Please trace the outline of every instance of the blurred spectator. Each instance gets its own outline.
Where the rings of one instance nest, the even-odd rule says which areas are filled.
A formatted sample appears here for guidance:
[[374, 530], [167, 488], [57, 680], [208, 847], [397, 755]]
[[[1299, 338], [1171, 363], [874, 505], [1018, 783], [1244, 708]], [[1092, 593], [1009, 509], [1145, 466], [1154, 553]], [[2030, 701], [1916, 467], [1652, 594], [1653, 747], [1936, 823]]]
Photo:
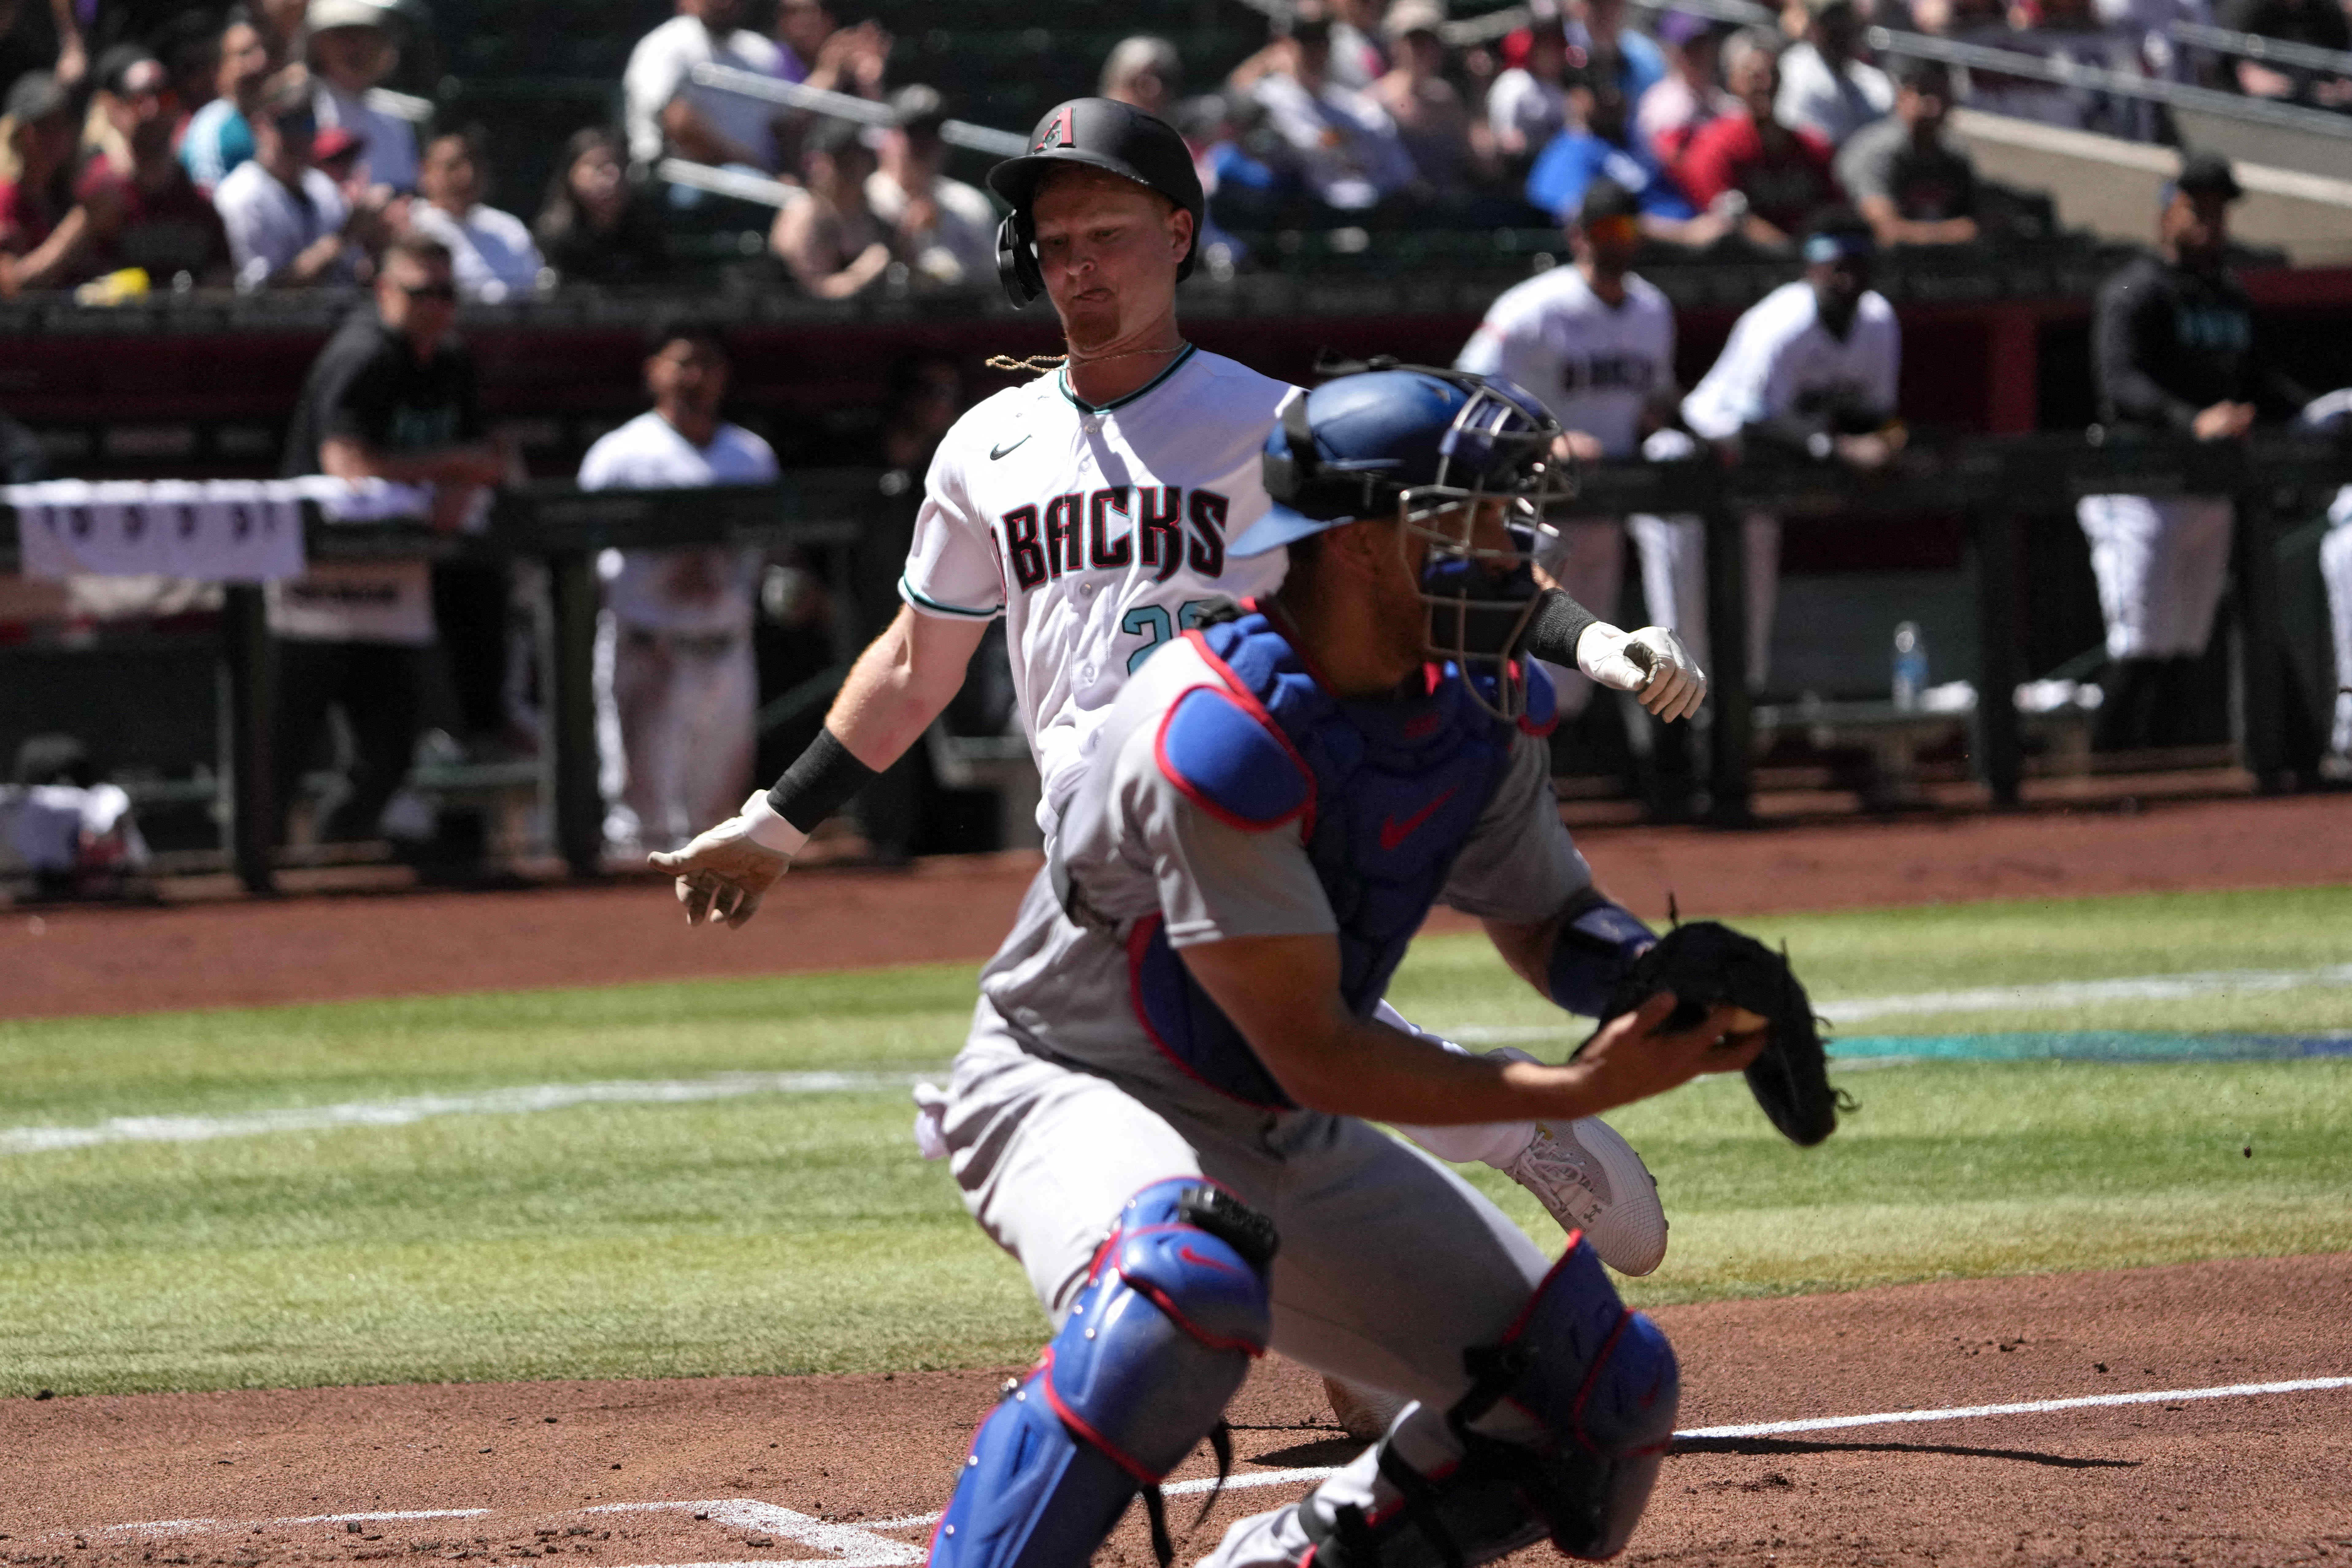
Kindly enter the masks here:
[[1941, 62], [1906, 58], [1897, 62], [1895, 114], [1858, 131], [1839, 153], [1835, 167], [1841, 184], [1870, 224], [1882, 246], [1968, 244], [1979, 237], [1976, 174], [1966, 149], [1945, 131], [1951, 93], [1949, 72]]
[[564, 282], [618, 285], [647, 283], [660, 279], [669, 265], [662, 222], [626, 179], [625, 145], [615, 134], [598, 126], [574, 132], [551, 181], [534, 227], [534, 237], [543, 257]]
[[[375, 284], [373, 308], [356, 310], [324, 348], [310, 372], [292, 420], [282, 472], [434, 486], [433, 525], [443, 532], [463, 529], [507, 473], [508, 462], [484, 432], [474, 362], [453, 335], [457, 294], [446, 247], [420, 235], [393, 240]], [[428, 563], [412, 559], [317, 563], [300, 578], [270, 585], [269, 623], [277, 642], [276, 785], [280, 823], [324, 733], [329, 709], [341, 707], [351, 733], [352, 758], [348, 794], [316, 835], [321, 840], [373, 837], [414, 757], [436, 620]], [[267, 132], [256, 166], [268, 156]]]
[[1670, 163], [1680, 155], [1692, 134], [1706, 121], [1737, 108], [1736, 102], [1721, 86], [1718, 77], [1720, 34], [1706, 19], [1684, 11], [1667, 11], [1660, 17], [1659, 31], [1668, 66], [1668, 75], [1646, 91], [1635, 105], [1635, 133], [1660, 160]]
[[1735, 33], [1723, 47], [1726, 83], [1740, 107], [1708, 122], [1695, 132], [1675, 171], [1692, 201], [1732, 221], [1749, 242], [1767, 247], [1785, 247], [1820, 210], [1837, 198], [1830, 143], [1814, 131], [1790, 128], [1776, 118], [1778, 39], [1760, 26]]
[[774, 34], [782, 54], [779, 74], [787, 81], [871, 99], [881, 98], [887, 58], [893, 44], [890, 36], [871, 19], [846, 29], [840, 26], [827, 0], [781, 0]]
[[349, 131], [363, 147], [364, 180], [402, 195], [415, 191], [419, 160], [415, 130], [407, 121], [370, 105], [366, 96], [398, 67], [399, 53], [394, 32], [395, 14], [370, 0], [310, 0], [308, 10], [309, 64], [318, 84], [314, 111], [320, 128]]
[[[2226, 158], [2205, 153], [2187, 155], [2158, 216], [2158, 255], [2139, 255], [2105, 282], [2097, 296], [2091, 344], [2099, 419], [2110, 431], [2187, 437], [2204, 443], [2240, 441], [2260, 418], [2292, 418], [2310, 399], [2283, 371], [2256, 330], [2251, 300], [2227, 265], [2228, 207], [2243, 194]], [[2087, 495], [2077, 500], [2077, 520], [2088, 541], [2105, 629], [2106, 664], [2093, 743], [2101, 750], [2179, 744], [2187, 741], [2194, 666], [2206, 650], [2230, 562], [2234, 504], [2228, 495], [2157, 496]]]
[[1580, 46], [1593, 60], [1605, 56], [1616, 61], [1619, 89], [1629, 104], [1635, 103], [1667, 74], [1666, 61], [1657, 43], [1649, 36], [1627, 25], [1628, 0], [1570, 0], [1570, 43]]
[[1264, 68], [1248, 89], [1266, 112], [1306, 189], [1326, 205], [1342, 211], [1362, 211], [1404, 190], [1415, 178], [1415, 170], [1387, 112], [1364, 94], [1337, 84], [1328, 75], [1333, 26], [1318, 0], [1301, 0], [1288, 18], [1274, 22], [1278, 33], [1261, 54]]
[[175, 119], [172, 147], [176, 154], [194, 114], [215, 98], [219, 39], [225, 22], [218, 12], [209, 6], [186, 8], [179, 13], [154, 40], [154, 53], [165, 64], [173, 96]]
[[[2030, 25], [2020, 26], [1993, 0], [1937, 0], [1936, 30], [1963, 43], [2034, 56], [2046, 61], [2137, 70], [2134, 52], [2100, 25], [2090, 0], [2041, 0]], [[2129, 125], [2104, 122], [2109, 116], [2102, 97], [2074, 86], [1975, 67], [1968, 70], [1966, 100], [1971, 110], [2071, 129], [2098, 129], [2131, 134]]]
[[255, 0], [253, 18], [260, 27], [269, 52], [273, 69], [296, 61], [302, 30], [307, 23], [310, 0]]
[[37, 71], [54, 75], [59, 52], [55, 26], [47, 0], [0, 0], [0, 92], [29, 72]]
[[533, 291], [545, 264], [525, 225], [514, 215], [485, 205], [480, 199], [485, 186], [483, 150], [472, 136], [446, 132], [429, 142], [420, 172], [420, 201], [410, 206], [409, 227], [443, 243], [452, 253], [454, 276], [464, 299], [494, 301]]
[[778, 44], [740, 26], [745, 10], [743, 0], [677, 0], [677, 16], [647, 34], [634, 48], [624, 75], [625, 114], [632, 162], [649, 166], [668, 153], [705, 164], [741, 166], [767, 174], [778, 168], [780, 111], [771, 103], [693, 84], [689, 74], [697, 65], [718, 64], [771, 77], [782, 73], [784, 57]]
[[[599, 624], [595, 675], [608, 843], [626, 850], [666, 849], [734, 815], [751, 783], [759, 686], [751, 636], [761, 554], [757, 549], [709, 545], [608, 552], [599, 562], [607, 608]], [[649, 332], [643, 374], [654, 408], [597, 440], [583, 458], [577, 479], [583, 489], [655, 489], [774, 483], [779, 474], [774, 455], [761, 437], [719, 418], [729, 384], [730, 360], [717, 327], [670, 320]]]
[[215, 96], [194, 113], [180, 144], [180, 159], [199, 189], [209, 195], [229, 172], [253, 156], [254, 143], [248, 115], [261, 97], [271, 66], [268, 45], [262, 31], [241, 8], [232, 13], [219, 37], [214, 84]]
[[977, 188], [943, 174], [948, 151], [940, 132], [946, 117], [940, 95], [929, 86], [916, 84], [901, 89], [890, 100], [897, 122], [879, 136], [877, 168], [864, 183], [866, 205], [876, 218], [894, 231], [896, 252], [907, 258], [914, 279], [947, 287], [976, 285], [995, 279], [998, 215], [989, 197]]
[[1509, 168], [1524, 168], [1569, 121], [1566, 84], [1571, 47], [1557, 22], [1538, 25], [1531, 28], [1523, 62], [1502, 70], [1495, 79], [1486, 97], [1487, 122], [1496, 151]]
[[1331, 24], [1330, 62], [1327, 71], [1331, 80], [1344, 88], [1363, 91], [1391, 68], [1391, 62], [1381, 43], [1384, 37], [1382, 0], [1328, 0]]
[[[2352, 51], [2352, 25], [2338, 0], [2225, 0], [2220, 10], [2220, 23], [2224, 27], [2262, 37], [2339, 52]], [[2242, 93], [2262, 98], [2295, 100], [2330, 109], [2352, 109], [2352, 81], [2344, 73], [2277, 66], [2239, 57], [2231, 61], [2231, 83]]]
[[215, 190], [214, 204], [225, 226], [239, 289], [349, 283], [361, 250], [381, 245], [386, 228], [382, 208], [351, 204], [334, 179], [313, 165], [314, 144], [320, 134], [312, 113], [310, 86], [298, 74], [282, 77], [266, 92], [250, 119], [256, 147], [255, 157], [230, 172]]
[[1399, 0], [1383, 25], [1393, 65], [1372, 85], [1369, 96], [1387, 112], [1423, 184], [1441, 195], [1460, 196], [1486, 173], [1487, 137], [1474, 122], [1456, 89], [1444, 74], [1447, 54], [1439, 31], [1445, 16], [1434, 0]]
[[818, 120], [803, 140], [802, 170], [807, 196], [781, 209], [771, 229], [771, 247], [785, 263], [803, 290], [818, 299], [845, 299], [861, 292], [882, 278], [895, 259], [888, 228], [868, 206], [865, 188], [877, 165], [874, 153], [864, 144], [856, 123], [829, 117]]
[[182, 274], [196, 284], [222, 285], [230, 276], [229, 248], [220, 218], [173, 154], [172, 139], [176, 121], [167, 69], [152, 56], [136, 54], [110, 67], [96, 101], [126, 153], [100, 153], [90, 157], [77, 184], [77, 199], [89, 215], [89, 235], [75, 274], [93, 277], [129, 268], [143, 268], [153, 282], [168, 287]]
[[1894, 89], [1885, 72], [1854, 58], [1864, 23], [1855, 0], [1803, 0], [1809, 17], [1804, 37], [1780, 55], [1778, 119], [1791, 129], [1813, 131], [1834, 148], [1864, 124], [1884, 117], [1893, 107]]
[[1182, 85], [1182, 63], [1175, 45], [1163, 38], [1139, 34], [1120, 41], [1106, 58], [1097, 89], [1100, 96], [1129, 104], [1159, 118], [1169, 119]]
[[1570, 123], [1545, 147], [1528, 177], [1526, 197], [1564, 227], [1574, 227], [1591, 185], [1603, 177], [1623, 191], [1633, 202], [1643, 235], [1668, 243], [1697, 247], [1714, 244], [1730, 231], [1730, 222], [1717, 214], [1700, 216], [1629, 125], [1618, 72], [1605, 56], [1570, 78]]
[[78, 124], [69, 95], [47, 72], [25, 73], [9, 89], [0, 132], [9, 168], [0, 179], [0, 294], [58, 287], [66, 279], [89, 238], [88, 213], [74, 204], [71, 183]]

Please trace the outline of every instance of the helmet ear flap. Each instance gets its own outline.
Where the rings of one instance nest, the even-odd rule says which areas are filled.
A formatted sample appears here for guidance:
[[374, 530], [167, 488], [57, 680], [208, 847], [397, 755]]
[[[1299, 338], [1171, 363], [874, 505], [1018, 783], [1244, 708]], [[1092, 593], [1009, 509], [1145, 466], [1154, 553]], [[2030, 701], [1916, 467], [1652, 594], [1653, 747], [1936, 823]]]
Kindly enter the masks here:
[[997, 236], [997, 265], [1000, 280], [1015, 308], [1025, 307], [1045, 293], [1044, 279], [1035, 255], [1034, 239], [1024, 211], [1016, 209], [1001, 221]]
[[1307, 397], [1303, 395], [1290, 398], [1283, 406], [1279, 420], [1284, 437], [1284, 450], [1277, 454], [1269, 447], [1263, 459], [1264, 479], [1270, 498], [1286, 504], [1297, 502], [1316, 476], [1318, 466], [1312, 428], [1307, 413]]

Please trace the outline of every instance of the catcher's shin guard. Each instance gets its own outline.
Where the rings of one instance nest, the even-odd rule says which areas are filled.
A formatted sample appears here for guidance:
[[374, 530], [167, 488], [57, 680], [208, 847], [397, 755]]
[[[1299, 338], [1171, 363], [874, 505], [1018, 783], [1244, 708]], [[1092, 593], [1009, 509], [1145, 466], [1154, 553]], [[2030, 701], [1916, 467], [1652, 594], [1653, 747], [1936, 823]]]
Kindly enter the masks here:
[[1155, 1183], [1129, 1199], [1066, 1322], [1029, 1375], [1009, 1390], [977, 1435], [930, 1548], [934, 1568], [1082, 1568], [1139, 1491], [1152, 1503], [1155, 1548], [1168, 1557], [1156, 1484], [1213, 1428], [1253, 1358], [1264, 1353], [1271, 1323], [1266, 1270], [1276, 1243], [1271, 1224], [1226, 1194], [1196, 1179]]
[[[1622, 1551], [1639, 1520], [1671, 1436], [1678, 1401], [1677, 1365], [1663, 1334], [1648, 1319], [1624, 1309], [1590, 1247], [1579, 1239], [1540, 1284], [1502, 1343], [1465, 1352], [1475, 1385], [1446, 1415], [1463, 1454], [1450, 1462], [1414, 1461], [1412, 1422], [1395, 1427], [1377, 1448], [1377, 1472], [1350, 1488], [1345, 1473], [1298, 1505], [1297, 1522], [1314, 1546], [1314, 1568], [1474, 1568], [1546, 1537], [1569, 1556], [1600, 1560]], [[1506, 1401], [1541, 1424], [1535, 1437], [1498, 1438], [1482, 1428], [1482, 1421]]]

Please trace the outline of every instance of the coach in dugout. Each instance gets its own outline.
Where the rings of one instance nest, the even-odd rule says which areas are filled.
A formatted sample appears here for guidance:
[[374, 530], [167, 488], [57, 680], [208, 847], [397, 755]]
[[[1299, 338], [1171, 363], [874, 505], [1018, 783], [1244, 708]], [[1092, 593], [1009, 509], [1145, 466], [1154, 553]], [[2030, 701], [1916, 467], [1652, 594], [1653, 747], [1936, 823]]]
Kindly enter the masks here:
[[[437, 241], [408, 235], [389, 246], [374, 289], [374, 308], [357, 310], [331, 339], [310, 371], [294, 416], [282, 471], [288, 478], [314, 474], [434, 487], [433, 527], [455, 532], [473, 519], [508, 468], [484, 431], [472, 359], [452, 335], [457, 299], [449, 251]], [[268, 609], [277, 647], [276, 796], [281, 819], [324, 731], [330, 708], [341, 708], [353, 741], [349, 792], [315, 836], [321, 841], [374, 837], [410, 763], [419, 726], [436, 624], [430, 568], [422, 558], [318, 563], [299, 579], [271, 585]], [[403, 837], [425, 838], [431, 825], [392, 824]]]
[[[2160, 209], [2157, 255], [2134, 259], [2103, 286], [2097, 299], [2092, 347], [2100, 419], [2108, 429], [2222, 441], [2242, 438], [2259, 416], [2291, 417], [2308, 399], [2256, 342], [2250, 300], [2224, 264], [2229, 205], [2242, 194], [2228, 160], [2210, 153], [2188, 155]], [[2077, 518], [2089, 542], [2105, 624], [2107, 661], [2094, 744], [2104, 751], [2179, 743], [2184, 737], [2189, 675], [2207, 646], [2229, 563], [2233, 503], [2228, 498], [2093, 495], [2077, 501]]]

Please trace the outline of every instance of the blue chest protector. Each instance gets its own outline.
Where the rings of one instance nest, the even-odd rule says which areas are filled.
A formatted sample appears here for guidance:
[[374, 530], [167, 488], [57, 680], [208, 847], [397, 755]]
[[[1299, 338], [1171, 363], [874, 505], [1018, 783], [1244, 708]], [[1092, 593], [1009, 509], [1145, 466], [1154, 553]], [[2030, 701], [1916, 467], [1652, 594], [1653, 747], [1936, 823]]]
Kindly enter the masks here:
[[[1329, 695], [1264, 615], [1255, 612], [1192, 633], [1223, 682], [1186, 691], [1164, 718], [1157, 749], [1161, 771], [1198, 805], [1229, 825], [1263, 832], [1296, 826], [1339, 923], [1342, 994], [1350, 1010], [1369, 1017], [1507, 772], [1519, 728], [1545, 734], [1555, 720], [1555, 697], [1539, 667], [1530, 669], [1528, 717], [1511, 726], [1485, 712], [1457, 679], [1431, 677], [1425, 695], [1377, 701], [1343, 701]], [[1193, 981], [1154, 917], [1138, 922], [1129, 942], [1133, 1005], [1155, 1043], [1191, 1075], [1246, 1104], [1287, 1109], [1293, 1104], [1229, 1021]]]

